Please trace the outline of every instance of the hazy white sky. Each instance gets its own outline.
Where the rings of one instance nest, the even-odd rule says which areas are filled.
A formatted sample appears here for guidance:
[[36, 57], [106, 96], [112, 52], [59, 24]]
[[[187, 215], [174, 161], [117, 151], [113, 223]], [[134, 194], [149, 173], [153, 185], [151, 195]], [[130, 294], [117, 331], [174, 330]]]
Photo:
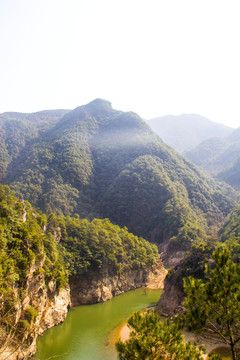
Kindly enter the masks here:
[[110, 101], [116, 109], [134, 111], [146, 119], [168, 114], [198, 113], [214, 121], [236, 127], [240, 127], [240, 41], [239, 0], [0, 0], [0, 112], [11, 111], [31, 112], [46, 109], [67, 108], [72, 109], [99, 97]]

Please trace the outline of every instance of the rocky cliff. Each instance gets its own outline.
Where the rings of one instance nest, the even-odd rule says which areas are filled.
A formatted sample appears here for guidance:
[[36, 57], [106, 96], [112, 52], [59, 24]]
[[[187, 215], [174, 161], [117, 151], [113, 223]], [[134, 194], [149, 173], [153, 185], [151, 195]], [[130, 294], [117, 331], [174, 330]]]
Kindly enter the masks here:
[[[63, 288], [58, 290], [54, 281], [49, 282], [47, 287], [45, 281], [44, 274], [40, 274], [34, 277], [34, 272], [32, 268], [27, 279], [25, 295], [22, 300], [15, 305], [15, 323], [13, 328], [8, 335], [6, 331], [0, 328], [1, 336], [4, 341], [0, 350], [0, 360], [14, 360], [27, 359], [36, 352], [36, 343], [37, 337], [49, 328], [63, 322], [67, 314], [68, 309], [70, 306], [70, 291], [69, 287]], [[26, 317], [30, 323], [30, 328], [25, 328], [24, 326]], [[18, 290], [15, 288], [15, 296], [18, 297]]]
[[18, 200], [8, 187], [0, 185], [0, 360], [19, 360], [29, 358], [36, 350], [36, 342], [37, 336], [49, 328], [63, 322], [71, 305], [71, 296], [73, 305], [87, 304], [105, 301], [114, 296], [129, 290], [148, 285], [151, 280], [156, 285], [164, 280], [158, 278], [164, 275], [164, 269], [158, 258], [156, 246], [150, 244], [145, 240], [129, 233], [126, 228], [121, 228], [112, 224], [107, 220], [94, 219], [91, 223], [87, 219], [56, 217], [53, 213], [47, 217], [33, 209], [28, 202]]
[[80, 276], [70, 280], [71, 295], [71, 299], [73, 306], [84, 304], [90, 304], [107, 301], [114, 296], [119, 295], [127, 291], [142, 287], [148, 287], [161, 289], [163, 288], [164, 280], [167, 272], [160, 261], [158, 264], [152, 268], [140, 269], [133, 269], [129, 271], [121, 273], [122, 274], [112, 276], [108, 274], [91, 273], [86, 276]]
[[177, 265], [174, 269], [172, 273], [170, 271], [164, 282], [164, 287], [163, 292], [159, 301], [157, 307], [158, 312], [162, 315], [171, 316], [178, 313], [182, 312], [182, 303], [184, 299], [184, 294], [181, 275], [182, 269], [182, 262]]
[[[82, 304], [89, 304], [106, 301], [117, 295], [121, 294], [127, 291], [144, 286], [155, 288], [163, 288], [164, 279], [167, 272], [160, 261], [156, 266], [150, 269], [129, 271], [120, 275], [110, 276], [97, 273], [76, 278], [70, 281], [70, 287], [57, 290], [55, 281], [50, 281], [47, 286], [43, 274], [34, 275], [36, 269], [32, 268], [29, 274], [26, 284], [26, 290], [24, 298], [16, 307], [15, 324], [14, 331], [9, 336], [5, 333], [5, 342], [0, 350], [0, 360], [17, 360], [26, 359], [33, 355], [36, 351], [36, 342], [38, 335], [40, 335], [46, 330], [64, 321], [70, 306], [76, 306]], [[37, 314], [30, 326], [26, 331], [19, 342], [19, 328], [26, 313], [29, 308], [33, 308], [37, 310]], [[15, 294], [17, 297], [17, 288]]]
[[182, 304], [185, 297], [183, 282], [183, 279], [192, 276], [198, 279], [204, 279], [205, 273], [205, 267], [207, 263], [209, 263], [213, 249], [214, 249], [213, 245], [210, 241], [209, 243], [202, 244], [192, 246], [189, 252], [185, 254], [184, 258], [178, 262], [175, 266], [171, 268], [164, 282], [164, 289], [161, 297], [158, 304], [158, 311], [162, 314], [171, 315], [182, 312], [183, 308]]

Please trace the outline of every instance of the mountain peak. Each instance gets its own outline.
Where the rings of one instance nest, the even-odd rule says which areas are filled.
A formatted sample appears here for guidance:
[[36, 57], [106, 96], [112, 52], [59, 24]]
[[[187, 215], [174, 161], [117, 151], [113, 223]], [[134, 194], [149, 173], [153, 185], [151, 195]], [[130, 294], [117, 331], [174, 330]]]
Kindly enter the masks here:
[[108, 101], [103, 99], [97, 98], [86, 105], [85, 104], [86, 108], [90, 108], [91, 110], [98, 111], [107, 111], [112, 110], [112, 104]]

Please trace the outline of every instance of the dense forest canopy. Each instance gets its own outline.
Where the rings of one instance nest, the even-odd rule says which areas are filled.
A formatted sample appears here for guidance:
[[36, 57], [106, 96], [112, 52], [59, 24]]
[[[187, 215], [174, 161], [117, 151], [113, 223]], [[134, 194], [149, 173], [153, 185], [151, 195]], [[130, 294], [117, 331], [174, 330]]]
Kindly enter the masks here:
[[13, 112], [0, 114], [0, 181], [6, 175], [8, 166], [11, 164], [13, 159], [20, 155], [22, 151], [29, 147], [32, 141], [41, 134], [50, 129], [62, 116], [68, 112], [68, 110], [52, 110], [48, 111], [43, 111], [35, 113], [17, 113]]
[[[72, 111], [66, 110], [46, 111], [33, 114], [7, 113], [0, 115], [0, 180], [14, 189], [15, 193], [6, 185], [0, 185], [0, 306], [2, 341], [6, 341], [9, 331], [21, 341], [38, 315], [38, 311], [31, 302], [24, 310], [21, 319], [16, 320], [15, 311], [25, 296], [25, 287], [30, 275], [36, 277], [45, 288], [53, 284], [56, 291], [66, 288], [71, 280], [94, 276], [120, 276], [133, 270], [152, 269], [158, 262], [158, 249], [167, 257], [171, 254], [182, 253], [181, 262], [170, 270], [165, 285], [173, 283], [183, 295], [183, 279], [193, 275], [196, 284], [203, 284], [207, 281], [206, 264], [211, 263], [211, 257], [218, 241], [232, 252], [227, 261], [235, 269], [240, 261], [240, 211], [236, 204], [240, 196], [233, 188], [212, 178], [164, 143], [136, 113], [113, 110], [109, 102], [97, 99], [87, 105], [81, 106]], [[143, 346], [144, 353], [155, 358], [166, 354], [173, 357], [175, 349], [180, 359], [183, 352], [189, 351], [189, 359], [201, 357], [201, 351], [182, 343], [182, 338], [174, 324], [162, 323], [157, 315], [149, 314], [149, 325], [158, 344], [157, 353], [149, 344], [137, 343], [134, 334], [126, 347], [120, 341], [119, 348], [122, 358], [128, 358], [129, 346]], [[178, 334], [179, 342], [173, 352], [156, 333], [156, 329], [166, 335]], [[238, 161], [234, 166], [222, 174], [222, 178], [230, 173], [238, 183]], [[136, 330], [147, 318], [137, 314]], [[148, 330], [147, 326], [139, 332], [141, 336]], [[158, 248], [151, 244], [146, 240], [157, 243]], [[236, 133], [232, 138], [237, 141]], [[216, 139], [217, 148], [221, 147]], [[212, 152], [218, 154], [216, 148]]]
[[159, 243], [171, 239], [173, 248], [176, 244], [184, 249], [189, 248], [191, 242], [215, 233], [217, 227], [234, 206], [234, 202], [230, 197], [237, 197], [231, 188], [216, 182], [165, 144], [161, 140], [137, 114], [130, 112], [126, 113], [114, 110], [109, 102], [98, 99], [90, 103], [68, 112], [56, 122], [56, 118], [43, 133], [39, 132], [29, 143], [13, 156], [6, 149], [0, 154], [7, 159], [8, 167], [2, 173], [3, 180], [12, 187], [20, 198], [29, 200], [32, 204], [48, 214], [52, 212], [65, 216], [70, 216], [76, 213], [89, 219], [97, 218], [108, 218], [117, 225], [126, 226], [135, 234]]

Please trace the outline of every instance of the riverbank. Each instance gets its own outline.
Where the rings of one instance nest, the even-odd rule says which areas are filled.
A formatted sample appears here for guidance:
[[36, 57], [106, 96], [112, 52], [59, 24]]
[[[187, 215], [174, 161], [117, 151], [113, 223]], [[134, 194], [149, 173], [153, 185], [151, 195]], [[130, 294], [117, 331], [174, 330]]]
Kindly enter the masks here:
[[[225, 347], [226, 345], [217, 340], [209, 338], [207, 338], [203, 336], [196, 336], [194, 333], [183, 330], [182, 332], [184, 337], [186, 341], [190, 341], [190, 342], [199, 346], [201, 345], [205, 347], [207, 353], [203, 355], [203, 359], [207, 359], [208, 354], [212, 352], [211, 351], [220, 347]], [[120, 325], [117, 329], [118, 337], [116, 335], [116, 342], [119, 338], [120, 339], [124, 342], [128, 340], [130, 335], [131, 330], [130, 329], [127, 324], [127, 321], [126, 321]]]
[[41, 360], [52, 358], [59, 356], [63, 360], [74, 359], [117, 360], [118, 356], [115, 346], [118, 336], [117, 332], [115, 338], [112, 337], [112, 332], [119, 326], [121, 327], [122, 323], [128, 319], [130, 315], [136, 311], [140, 311], [145, 308], [156, 304], [161, 295], [161, 290], [137, 289], [112, 298], [109, 301], [92, 305], [83, 305], [70, 310], [65, 321], [57, 327], [49, 329], [38, 341], [38, 350], [34, 358]]
[[[168, 272], [163, 266], [161, 269], [155, 269], [151, 274], [148, 279], [148, 281], [145, 288], [142, 288], [143, 292], [143, 294], [149, 290], [163, 290], [164, 286], [164, 281], [166, 276]], [[127, 320], [126, 320], [112, 331], [109, 337], [108, 342], [110, 346], [114, 346], [115, 348], [115, 343], [120, 339], [123, 341], [127, 341], [130, 335], [130, 331], [131, 331], [127, 325]]]
[[186, 341], [190, 341], [190, 342], [195, 344], [204, 346], [206, 350], [206, 354], [204, 356], [203, 354], [203, 359], [207, 359], [208, 354], [212, 352], [211, 351], [220, 347], [225, 347], [226, 345], [218, 340], [204, 336], [199, 336], [201, 335], [196, 336], [194, 333], [183, 330], [182, 332]]

